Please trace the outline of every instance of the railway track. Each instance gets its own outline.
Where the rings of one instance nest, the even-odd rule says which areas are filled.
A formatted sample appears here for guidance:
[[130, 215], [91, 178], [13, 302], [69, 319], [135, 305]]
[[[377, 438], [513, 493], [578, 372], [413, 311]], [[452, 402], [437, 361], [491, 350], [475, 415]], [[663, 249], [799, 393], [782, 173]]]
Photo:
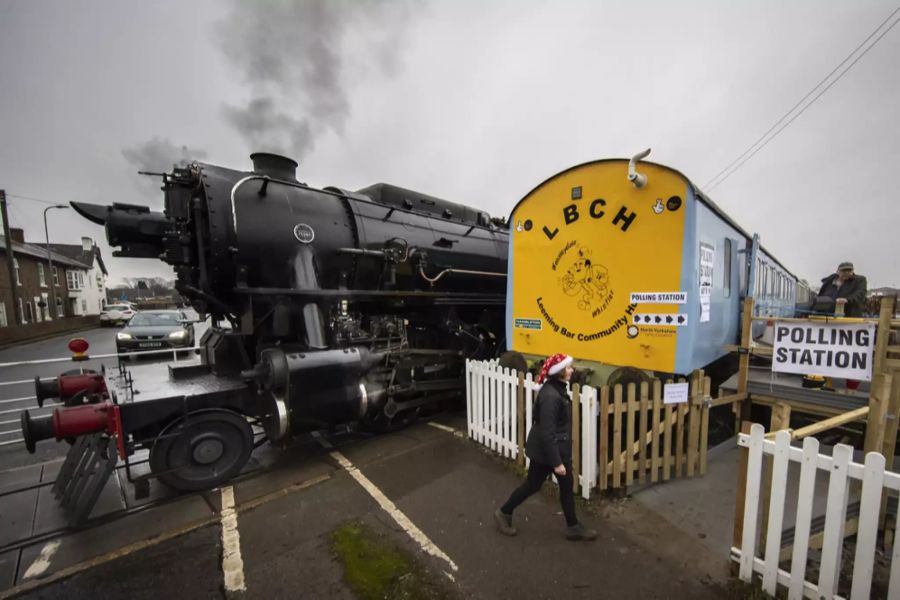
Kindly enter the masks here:
[[[79, 526], [66, 526], [20, 538], [0, 546], [0, 555], [9, 551], [20, 550], [27, 547], [89, 530], [156, 508], [194, 497], [201, 498], [215, 514], [218, 510], [210, 497], [211, 490], [192, 492], [177, 492], [173, 490], [171, 495], [147, 501], [135, 506], [121, 508], [87, 520]], [[16, 495], [52, 487], [56, 484], [55, 480], [14, 487], [0, 492], [0, 508], [6, 499]], [[338, 447], [361, 440], [368, 437], [348, 428], [327, 432], [328, 437], [335, 441], [334, 446]], [[252, 480], [275, 471], [271, 466], [257, 466], [246, 470], [228, 482], [229, 486]], [[300, 446], [306, 445], [318, 452], [322, 450], [311, 434], [305, 434], [294, 442]], [[131, 468], [146, 464], [150, 461], [146, 459], [129, 464]], [[124, 463], [115, 467], [116, 476], [127, 467]], [[257, 447], [266, 441], [264, 437], [256, 441]], [[11, 469], [0, 473], [1, 475], [19, 469]], [[35, 496], [36, 506], [39, 498]], [[345, 437], [343, 441], [339, 441], [341, 437]], [[124, 483], [119, 479], [120, 486]]]

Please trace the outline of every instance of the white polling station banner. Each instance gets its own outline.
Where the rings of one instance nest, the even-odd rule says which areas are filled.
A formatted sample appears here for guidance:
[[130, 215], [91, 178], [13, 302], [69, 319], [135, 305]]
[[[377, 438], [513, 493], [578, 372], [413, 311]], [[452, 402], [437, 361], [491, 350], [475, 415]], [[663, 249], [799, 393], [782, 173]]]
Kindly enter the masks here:
[[804, 322], [776, 322], [774, 326], [774, 344], [772, 370], [778, 372], [801, 374], [809, 374], [868, 381], [872, 379], [872, 365], [875, 331], [875, 324], [870, 323], [848, 324]]

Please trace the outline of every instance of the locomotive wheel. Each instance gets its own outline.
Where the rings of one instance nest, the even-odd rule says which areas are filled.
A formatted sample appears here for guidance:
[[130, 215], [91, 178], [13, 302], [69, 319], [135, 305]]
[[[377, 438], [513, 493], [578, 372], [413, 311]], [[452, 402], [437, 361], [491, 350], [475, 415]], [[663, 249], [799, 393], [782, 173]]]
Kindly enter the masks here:
[[253, 434], [251, 426], [241, 415], [226, 410], [205, 410], [193, 413], [172, 423], [163, 430], [151, 449], [149, 459], [151, 470], [164, 484], [181, 491], [196, 491], [214, 487], [237, 475], [249, 459], [253, 446]]

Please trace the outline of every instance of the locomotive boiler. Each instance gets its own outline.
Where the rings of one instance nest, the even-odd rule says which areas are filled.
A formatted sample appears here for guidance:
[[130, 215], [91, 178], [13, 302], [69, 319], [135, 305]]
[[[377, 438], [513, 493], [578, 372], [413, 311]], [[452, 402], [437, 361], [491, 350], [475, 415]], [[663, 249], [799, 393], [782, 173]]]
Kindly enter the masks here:
[[48, 417], [21, 416], [25, 441], [32, 451], [37, 441], [92, 435], [114, 440], [119, 456], [126, 460], [138, 448], [149, 448], [152, 473], [175, 489], [194, 490], [215, 486], [239, 473], [255, 444], [251, 423], [260, 425], [271, 442], [278, 444], [301, 432], [353, 421], [379, 431], [407, 422], [426, 407], [460, 396], [465, 386], [461, 376], [465, 359], [494, 357], [502, 347], [508, 232], [505, 219], [493, 219], [484, 211], [391, 185], [377, 184], [355, 191], [332, 187], [317, 189], [296, 180], [297, 163], [285, 157], [259, 152], [251, 156], [254, 170], [245, 172], [197, 162], [163, 175], [164, 212], [155, 212], [142, 205], [71, 203], [79, 214], [103, 227], [116, 256], [161, 260], [175, 268], [177, 290], [212, 327], [202, 337], [199, 364], [169, 367], [164, 380], [142, 383], [140, 366], [128, 374], [122, 367], [98, 373], [71, 373], [37, 383], [38, 402], [53, 398], [65, 404]]

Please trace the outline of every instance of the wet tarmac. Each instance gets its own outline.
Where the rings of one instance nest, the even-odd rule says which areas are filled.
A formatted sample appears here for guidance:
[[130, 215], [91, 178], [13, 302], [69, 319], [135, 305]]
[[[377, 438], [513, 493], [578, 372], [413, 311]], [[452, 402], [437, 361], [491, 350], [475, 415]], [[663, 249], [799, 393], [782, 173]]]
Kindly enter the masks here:
[[[454, 596], [467, 598], [723, 598], [727, 558], [711, 552], [696, 539], [633, 502], [602, 500], [579, 507], [584, 521], [600, 530], [598, 541], [577, 544], [564, 539], [564, 522], [557, 502], [548, 492], [531, 497], [515, 514], [518, 537], [499, 536], [490, 515], [521, 480], [510, 465], [451, 432], [421, 422], [402, 431], [377, 437], [349, 434], [326, 436], [334, 448], [324, 448], [313, 438], [304, 439], [285, 451], [262, 447], [253, 455], [257, 470], [232, 482], [245, 591], [226, 591], [226, 572], [235, 565], [233, 560], [223, 568], [223, 556], [234, 556], [222, 544], [222, 490], [178, 498], [90, 529], [47, 540], [0, 555], [0, 599], [15, 595], [28, 598], [143, 598], [166, 597], [355, 598], [343, 579], [343, 567], [331, 552], [330, 534], [344, 523], [362, 522], [414, 556], [431, 576], [447, 581]], [[53, 525], [55, 505], [32, 500], [31, 515], [22, 499], [22, 509], [0, 515], [4, 539]], [[15, 485], [25, 478], [52, 476], [53, 464], [4, 473], [0, 485]], [[136, 502], [119, 481], [117, 507]], [[458, 430], [465, 423], [462, 417], [441, 416], [441, 422]], [[165, 487], [153, 486], [151, 498], [165, 498]]]

